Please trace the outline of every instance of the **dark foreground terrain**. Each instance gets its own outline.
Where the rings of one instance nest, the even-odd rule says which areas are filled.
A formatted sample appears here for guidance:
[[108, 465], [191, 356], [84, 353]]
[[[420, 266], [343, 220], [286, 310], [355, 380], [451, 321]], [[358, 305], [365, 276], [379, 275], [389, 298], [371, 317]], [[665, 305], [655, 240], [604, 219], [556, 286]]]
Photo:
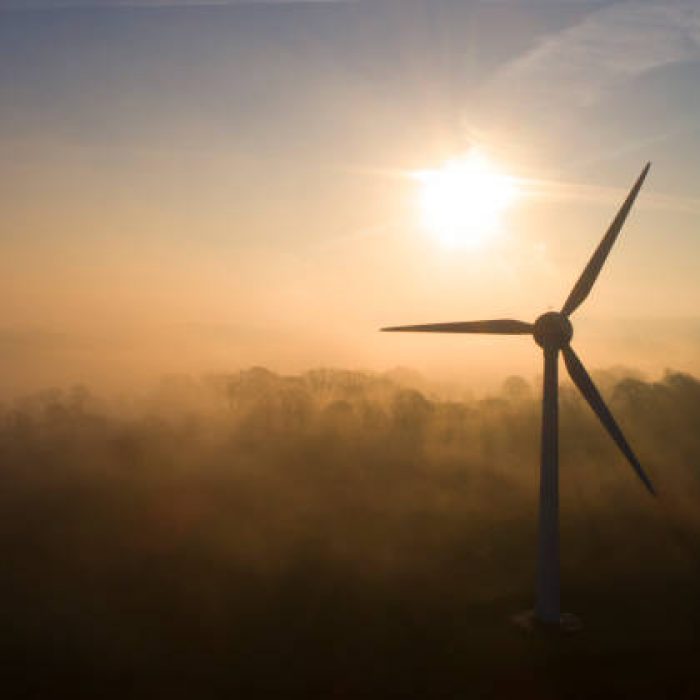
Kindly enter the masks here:
[[286, 378], [260, 369], [199, 381], [170, 379], [148, 398], [104, 402], [82, 389], [44, 393], [2, 407], [0, 428], [0, 547], [0, 653], [2, 697], [117, 697], [121, 698], [286, 697], [331, 698], [390, 697], [506, 698], [609, 697], [700, 698], [700, 382], [674, 372], [655, 383], [611, 374], [598, 376], [602, 390], [662, 496], [656, 501], [649, 497], [588, 410], [571, 392], [562, 391], [562, 558], [564, 607], [584, 618], [584, 631], [568, 637], [519, 630], [509, 617], [530, 605], [534, 567], [539, 414], [538, 391], [516, 377], [507, 380], [500, 395], [484, 400], [438, 398], [416, 378], [323, 370]]

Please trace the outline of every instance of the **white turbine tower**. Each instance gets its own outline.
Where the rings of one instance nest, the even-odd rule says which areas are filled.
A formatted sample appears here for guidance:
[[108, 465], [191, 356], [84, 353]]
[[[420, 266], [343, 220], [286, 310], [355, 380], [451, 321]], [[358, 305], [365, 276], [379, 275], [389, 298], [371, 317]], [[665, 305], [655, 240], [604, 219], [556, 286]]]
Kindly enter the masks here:
[[573, 334], [573, 327], [569, 318], [588, 296], [624, 223], [650, 168], [649, 162], [644, 168], [613, 221], [569, 295], [560, 312], [549, 312], [540, 316], [533, 324], [511, 319], [505, 319], [391, 327], [381, 330], [395, 332], [479, 333], [513, 335], [532, 334], [536, 343], [543, 349], [544, 369], [542, 412], [540, 492], [535, 619], [548, 625], [559, 625], [563, 622], [560, 609], [559, 520], [558, 455], [558, 359], [561, 352], [570, 377], [649, 491], [655, 495], [654, 488], [613, 417], [588, 373], [570, 345]]

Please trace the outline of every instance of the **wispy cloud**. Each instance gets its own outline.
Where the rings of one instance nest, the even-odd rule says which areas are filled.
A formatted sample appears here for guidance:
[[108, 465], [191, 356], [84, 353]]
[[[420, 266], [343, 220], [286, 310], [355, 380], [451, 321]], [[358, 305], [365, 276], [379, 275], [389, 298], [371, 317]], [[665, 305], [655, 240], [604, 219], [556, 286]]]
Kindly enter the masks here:
[[591, 14], [582, 22], [547, 39], [533, 50], [515, 60], [498, 75], [489, 87], [496, 94], [523, 95], [529, 103], [546, 103], [554, 98], [558, 104], [579, 105], [590, 104], [618, 86], [653, 69], [675, 63], [700, 59], [700, 4], [695, 0], [672, 0], [668, 2], [634, 0], [614, 4]]

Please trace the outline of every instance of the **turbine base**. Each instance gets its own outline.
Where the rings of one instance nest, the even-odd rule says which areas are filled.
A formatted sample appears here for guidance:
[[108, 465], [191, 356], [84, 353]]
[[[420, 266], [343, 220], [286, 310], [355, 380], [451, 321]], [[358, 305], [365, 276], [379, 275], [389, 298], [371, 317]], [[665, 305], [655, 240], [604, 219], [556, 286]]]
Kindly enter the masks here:
[[583, 629], [583, 624], [580, 618], [571, 613], [561, 613], [560, 618], [558, 623], [544, 623], [536, 617], [534, 610], [527, 610], [516, 614], [511, 617], [512, 623], [521, 629], [531, 633], [539, 632], [546, 633], [557, 633], [565, 635], [575, 634]]

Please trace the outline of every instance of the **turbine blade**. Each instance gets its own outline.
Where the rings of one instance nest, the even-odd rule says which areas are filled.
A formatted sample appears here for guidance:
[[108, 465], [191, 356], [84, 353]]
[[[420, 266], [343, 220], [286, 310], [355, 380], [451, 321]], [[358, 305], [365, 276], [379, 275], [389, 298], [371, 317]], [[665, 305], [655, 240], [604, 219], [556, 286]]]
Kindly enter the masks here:
[[562, 309], [562, 313], [567, 316], [571, 315], [583, 302], [588, 296], [624, 223], [650, 168], [651, 163], [647, 163], [628, 195], [610, 226], [569, 295]]
[[615, 442], [626, 457], [643, 483], [652, 494], [657, 495], [651, 482], [628, 443], [585, 368], [571, 347], [567, 345], [562, 348], [565, 365], [572, 380]]
[[510, 319], [492, 320], [429, 324], [381, 328], [385, 332], [425, 332], [458, 333], [497, 334], [513, 335], [524, 334], [531, 334], [535, 328], [532, 324]]

